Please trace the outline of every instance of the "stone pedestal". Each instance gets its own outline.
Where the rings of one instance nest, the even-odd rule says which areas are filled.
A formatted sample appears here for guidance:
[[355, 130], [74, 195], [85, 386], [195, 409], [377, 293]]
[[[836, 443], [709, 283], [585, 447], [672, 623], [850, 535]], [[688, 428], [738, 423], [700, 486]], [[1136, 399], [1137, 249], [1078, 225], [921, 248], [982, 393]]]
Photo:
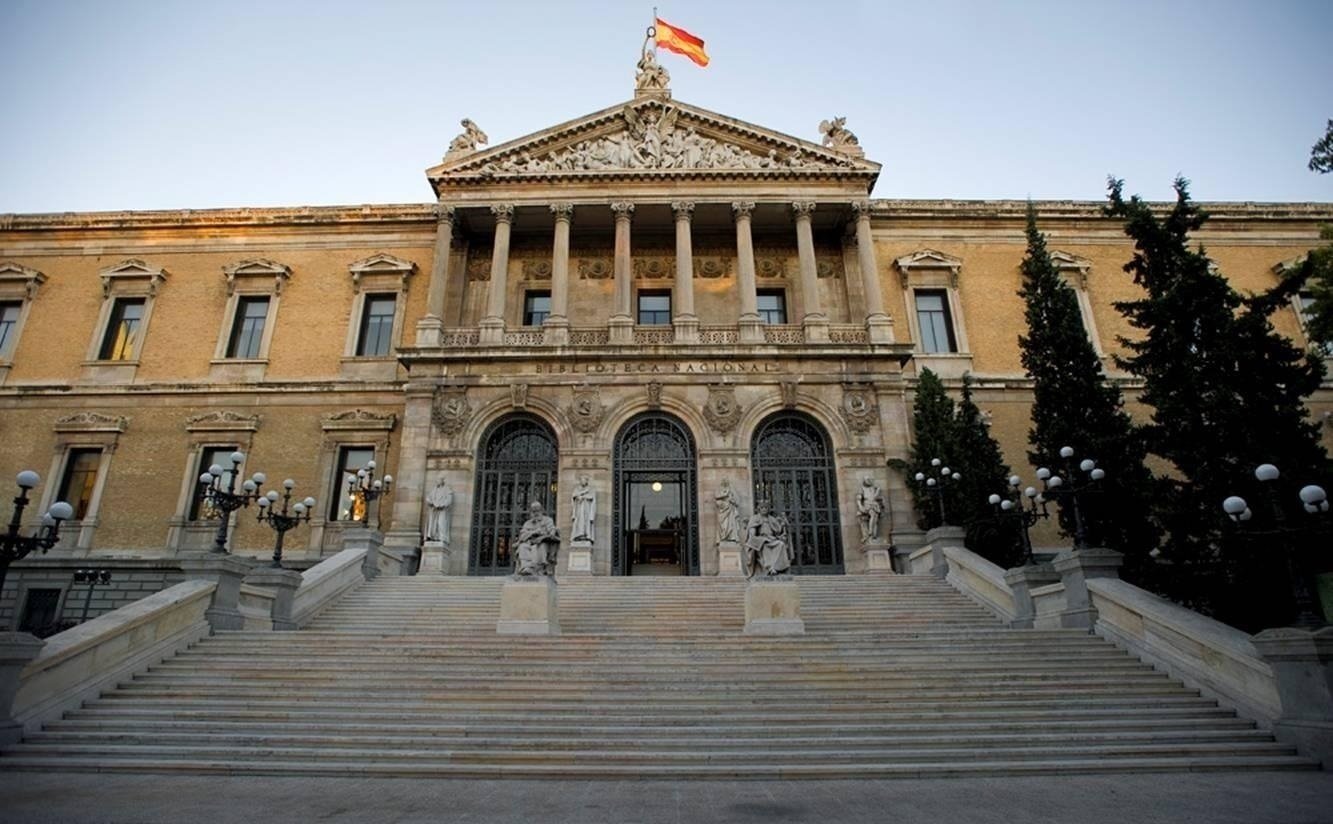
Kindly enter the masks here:
[[805, 634], [805, 625], [800, 616], [800, 592], [795, 580], [754, 580], [746, 587], [744, 634], [751, 635], [781, 636]]
[[746, 573], [744, 566], [744, 550], [740, 543], [731, 541], [721, 541], [718, 545], [718, 577], [744, 577]]
[[557, 584], [551, 577], [521, 580], [506, 580], [502, 586], [500, 598], [500, 615], [496, 629], [499, 635], [559, 635]]
[[24, 667], [39, 655], [46, 642], [28, 633], [0, 633], [0, 747], [21, 741], [24, 726], [13, 718], [13, 703], [19, 688], [19, 676]]
[[210, 607], [205, 611], [205, 616], [213, 630], [240, 630], [244, 628], [244, 618], [239, 610], [240, 587], [245, 578], [255, 568], [249, 560], [225, 553], [205, 553], [181, 557], [180, 565], [185, 578], [210, 581], [216, 584]]
[[444, 575], [449, 549], [443, 542], [434, 540], [427, 540], [422, 545], [422, 554], [418, 573], [425, 575]]
[[1065, 589], [1066, 608], [1061, 614], [1061, 626], [1068, 628], [1093, 629], [1097, 615], [1085, 582], [1094, 578], [1119, 578], [1118, 570], [1123, 563], [1123, 555], [1113, 550], [1097, 548], [1063, 551], [1052, 564], [1054, 571], [1058, 573]]
[[947, 546], [965, 547], [966, 530], [962, 527], [946, 524], [927, 531], [925, 538], [925, 545], [931, 547], [931, 574], [939, 578], [945, 578], [948, 573], [948, 564], [943, 550]]
[[830, 343], [829, 323], [826, 316], [820, 315], [806, 315], [802, 322], [804, 341], [808, 343]]
[[487, 346], [499, 346], [504, 344], [505, 324], [504, 319], [497, 317], [487, 317], [480, 320], [479, 325], [479, 344]]
[[866, 324], [869, 342], [873, 344], [891, 344], [895, 342], [894, 326], [892, 321], [886, 314], [868, 316]]
[[608, 319], [608, 330], [609, 343], [613, 345], [632, 345], [634, 341], [634, 319], [627, 315], [614, 315]]
[[1254, 646], [1273, 670], [1281, 704], [1281, 715], [1273, 724], [1273, 732], [1278, 739], [1296, 746], [1301, 755], [1320, 760], [1326, 770], [1333, 768], [1333, 626], [1318, 629], [1286, 628], [1266, 630], [1253, 637]]
[[865, 573], [870, 574], [893, 574], [891, 547], [886, 544], [867, 544], [862, 546], [862, 551], [865, 557], [866, 562]]
[[270, 567], [259, 567], [252, 570], [244, 579], [245, 583], [274, 591], [275, 595], [271, 613], [272, 627], [275, 631], [295, 630], [299, 628], [293, 619], [293, 605], [296, 592], [303, 580], [302, 573], [292, 570]]
[[379, 551], [384, 542], [384, 535], [379, 531], [366, 528], [351, 528], [344, 533], [343, 549], [365, 549], [366, 553], [362, 567], [362, 573], [366, 580], [371, 580], [379, 576]]
[[739, 320], [739, 342], [744, 343], [763, 343], [767, 340], [764, 331], [765, 323], [755, 314], [754, 316], [742, 316]]
[[549, 317], [542, 323], [543, 344], [549, 346], [561, 346], [568, 345], [570, 324], [566, 317]]
[[428, 315], [417, 322], [415, 346], [426, 348], [440, 348], [443, 344], [443, 323], [440, 318]]
[[591, 541], [585, 540], [572, 540], [567, 551], [567, 559], [566, 573], [573, 576], [590, 576], [592, 572], [593, 545]]
[[675, 343], [698, 343], [700, 339], [700, 322], [697, 316], [689, 315], [690, 316], [681, 315], [672, 319], [673, 331], [673, 339]]
[[1049, 564], [1033, 564], [1005, 570], [1004, 579], [1012, 591], [1015, 608], [1015, 618], [1010, 622], [1010, 626], [1016, 628], [1033, 628], [1035, 616], [1035, 606], [1031, 596], [1031, 589], [1060, 581], [1061, 577]]

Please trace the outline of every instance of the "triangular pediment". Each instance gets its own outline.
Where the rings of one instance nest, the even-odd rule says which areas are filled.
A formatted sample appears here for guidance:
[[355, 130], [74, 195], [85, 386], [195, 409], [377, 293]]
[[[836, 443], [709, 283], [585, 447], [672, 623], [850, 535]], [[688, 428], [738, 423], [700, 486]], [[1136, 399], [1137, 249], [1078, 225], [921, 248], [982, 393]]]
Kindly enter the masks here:
[[932, 249], [924, 249], [898, 258], [894, 262], [900, 270], [923, 269], [944, 269], [957, 270], [961, 268], [962, 261], [955, 257]]
[[436, 190], [458, 184], [593, 177], [829, 177], [866, 180], [871, 186], [881, 166], [857, 156], [673, 100], [641, 97], [485, 150], [451, 150], [442, 163], [426, 171]]
[[1091, 268], [1091, 261], [1085, 258], [1060, 250], [1052, 250], [1049, 254], [1052, 262], [1058, 270], [1079, 270], [1084, 271]]

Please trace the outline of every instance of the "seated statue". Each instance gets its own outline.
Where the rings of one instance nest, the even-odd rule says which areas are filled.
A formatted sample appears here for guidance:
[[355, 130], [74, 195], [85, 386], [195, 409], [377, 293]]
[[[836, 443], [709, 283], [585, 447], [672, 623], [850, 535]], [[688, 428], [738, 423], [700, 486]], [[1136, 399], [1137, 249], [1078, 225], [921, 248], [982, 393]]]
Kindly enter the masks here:
[[516, 541], [516, 563], [515, 578], [549, 577], [554, 573], [560, 541], [559, 533], [552, 518], [544, 514], [541, 502], [533, 501], [530, 507], [530, 516], [521, 527]]
[[790, 541], [787, 522], [784, 517], [772, 514], [769, 501], [761, 500], [756, 503], [756, 511], [747, 522], [746, 533], [746, 556], [747, 578], [761, 571], [765, 577], [773, 578], [788, 574], [794, 558], [794, 550]]

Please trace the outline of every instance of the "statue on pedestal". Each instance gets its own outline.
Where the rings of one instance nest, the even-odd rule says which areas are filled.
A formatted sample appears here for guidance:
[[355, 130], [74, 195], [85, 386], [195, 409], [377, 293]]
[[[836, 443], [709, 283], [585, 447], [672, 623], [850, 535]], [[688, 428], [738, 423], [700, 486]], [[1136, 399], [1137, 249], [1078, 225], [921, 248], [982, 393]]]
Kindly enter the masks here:
[[788, 522], [783, 516], [772, 514], [769, 500], [758, 500], [756, 504], [756, 511], [747, 522], [745, 542], [747, 577], [751, 577], [761, 571], [766, 578], [782, 577], [788, 574], [795, 556], [788, 532]]
[[577, 541], [595, 542], [596, 492], [590, 485], [588, 475], [580, 475], [579, 483], [572, 495], [572, 540]]
[[878, 537], [880, 519], [885, 509], [885, 504], [881, 490], [869, 476], [864, 476], [856, 498], [858, 518], [860, 524], [862, 544], [873, 543]]
[[453, 502], [454, 492], [442, 475], [437, 480], [435, 487], [428, 494], [426, 500], [429, 510], [429, 518], [427, 523], [426, 540], [437, 541], [447, 545], [450, 543], [451, 521], [451, 511]]
[[551, 577], [555, 570], [560, 541], [559, 533], [552, 519], [544, 513], [541, 503], [534, 500], [530, 506], [530, 516], [521, 527], [516, 542], [516, 567], [514, 579]]
[[721, 482], [720, 491], [715, 495], [718, 523], [718, 543], [727, 542], [740, 543], [742, 530], [741, 521], [740, 502], [729, 480], [725, 478]]

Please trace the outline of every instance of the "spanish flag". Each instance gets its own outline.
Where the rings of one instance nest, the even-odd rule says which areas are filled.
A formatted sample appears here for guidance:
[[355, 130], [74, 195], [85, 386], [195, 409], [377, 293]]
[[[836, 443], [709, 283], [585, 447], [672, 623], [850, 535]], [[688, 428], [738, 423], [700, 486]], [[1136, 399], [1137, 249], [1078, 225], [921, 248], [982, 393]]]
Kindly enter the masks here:
[[704, 48], [704, 41], [692, 34], [682, 29], [672, 26], [658, 17], [655, 22], [656, 40], [656, 45], [685, 56], [701, 67], [707, 67], [709, 60]]

